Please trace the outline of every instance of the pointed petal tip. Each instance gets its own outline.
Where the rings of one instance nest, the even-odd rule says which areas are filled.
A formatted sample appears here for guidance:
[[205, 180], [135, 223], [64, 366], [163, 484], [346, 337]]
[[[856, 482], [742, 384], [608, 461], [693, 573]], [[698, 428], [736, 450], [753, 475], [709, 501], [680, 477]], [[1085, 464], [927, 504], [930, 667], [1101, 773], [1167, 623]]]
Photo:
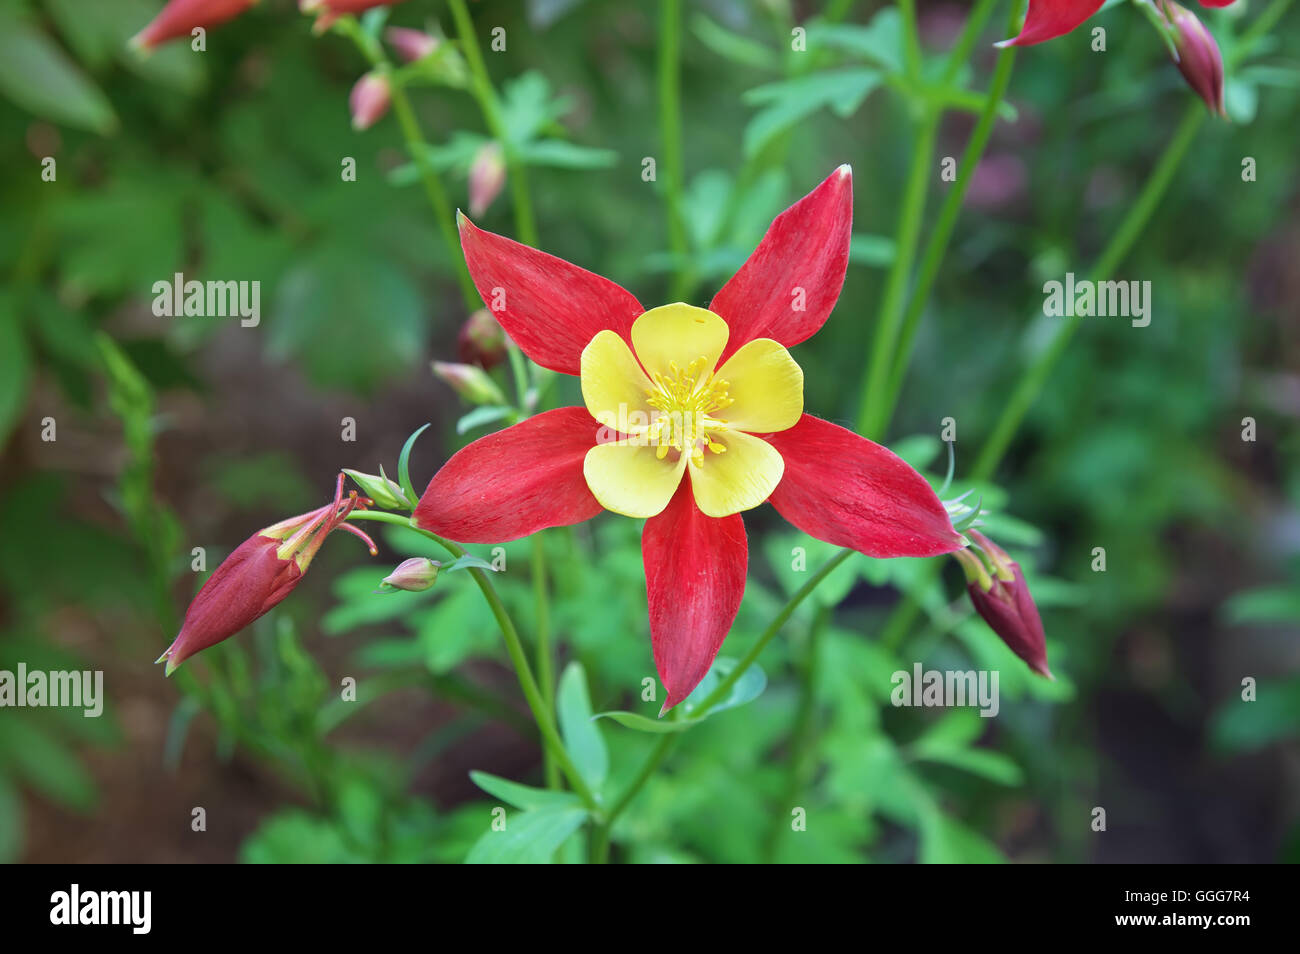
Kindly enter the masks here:
[[179, 666], [181, 664], [170, 658], [168, 658], [164, 673], [165, 677], [170, 677]]
[[852, 175], [852, 167], [850, 163], [845, 163], [836, 168], [836, 173], [842, 177], [849, 178], [851, 179]]
[[1006, 49], [1015, 45], [1018, 38], [1016, 36], [1005, 40], [995, 42], [993, 46], [999, 50]]
[[658, 715], [658, 718], [662, 719], [665, 715], [675, 703], [671, 703], [671, 699], [666, 699]]
[[164, 659], [167, 659], [170, 652], [170, 648], [164, 651], [155, 661], [154, 666], [164, 661]]

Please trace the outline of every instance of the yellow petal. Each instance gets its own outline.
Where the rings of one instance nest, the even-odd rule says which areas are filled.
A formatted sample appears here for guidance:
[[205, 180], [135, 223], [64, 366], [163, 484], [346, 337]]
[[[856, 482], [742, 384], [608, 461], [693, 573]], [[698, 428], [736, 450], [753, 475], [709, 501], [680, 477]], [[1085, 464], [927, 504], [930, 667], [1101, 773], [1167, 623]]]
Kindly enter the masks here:
[[711, 517], [722, 517], [753, 508], [765, 501], [779, 483], [784, 471], [784, 461], [779, 452], [764, 440], [739, 431], [728, 431], [711, 435], [713, 441], [727, 448], [722, 454], [706, 449], [700, 462], [690, 458], [690, 473], [695, 500], [701, 511]]
[[642, 434], [649, 428], [652, 410], [645, 400], [651, 384], [628, 346], [618, 334], [611, 330], [603, 330], [596, 335], [582, 351], [580, 362], [581, 387], [586, 407], [593, 417], [602, 424], [627, 434]]
[[601, 505], [611, 511], [634, 518], [650, 518], [664, 510], [679, 485], [685, 467], [684, 456], [675, 461], [666, 457], [661, 460], [657, 456], [655, 447], [631, 442], [611, 442], [594, 446], [584, 458], [584, 474], [588, 487]]
[[637, 318], [631, 329], [632, 345], [643, 367], [653, 377], [656, 373], [670, 376], [672, 363], [683, 369], [691, 362], [703, 358], [702, 370], [709, 373], [713, 370], [729, 338], [729, 328], [722, 318], [708, 310], [680, 303], [675, 303], [651, 309]]
[[778, 432], [793, 426], [803, 414], [803, 372], [784, 347], [772, 339], [756, 339], [747, 343], [734, 353], [718, 371], [716, 376], [728, 382], [728, 391], [733, 403], [717, 414], [727, 422], [729, 428], [756, 433]]

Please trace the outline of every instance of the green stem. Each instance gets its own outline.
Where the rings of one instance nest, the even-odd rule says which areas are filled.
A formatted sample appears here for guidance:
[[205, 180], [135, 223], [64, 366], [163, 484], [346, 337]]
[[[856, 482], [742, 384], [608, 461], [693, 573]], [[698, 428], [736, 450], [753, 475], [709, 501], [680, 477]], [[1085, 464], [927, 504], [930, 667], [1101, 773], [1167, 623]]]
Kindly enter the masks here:
[[[555, 710], [555, 690], [554, 667], [550, 642], [549, 601], [544, 540], [544, 532], [539, 532], [533, 536], [531, 544], [532, 579], [534, 591], [536, 626], [535, 651], [538, 678], [547, 712], [554, 718]], [[549, 752], [544, 752], [545, 779], [548, 788], [558, 789], [560, 781], [558, 767]]]
[[[691, 719], [700, 718], [726, 697], [734, 685], [754, 663], [771, 640], [781, 629], [801, 603], [815, 590], [818, 585], [856, 551], [844, 548], [824, 565], [790, 598], [765, 629], [751, 648], [733, 669], [691, 713]], [[672, 747], [679, 734], [664, 734], [656, 745], [629, 786], [606, 814], [605, 824], [610, 827], [616, 818], [622, 813], [657, 769]]]
[[[532, 671], [515, 625], [487, 574], [481, 568], [473, 567], [468, 570], [479, 587], [504, 637], [508, 654], [514, 667], [523, 693], [544, 741], [567, 778], [571, 787], [594, 817], [600, 819], [600, 806], [565, 749]], [[389, 523], [415, 530], [436, 543], [455, 557], [465, 556], [466, 551], [458, 545], [414, 524], [410, 518], [378, 511], [354, 511], [348, 516], [348, 520], [371, 520]]]
[[669, 246], [677, 263], [670, 294], [673, 299], [683, 298], [692, 283], [687, 263], [689, 250], [685, 225], [682, 213], [684, 184], [683, 169], [680, 94], [680, 60], [681, 0], [660, 0], [659, 36], [657, 69], [658, 75], [659, 122], [663, 155], [661, 163], [666, 190]]
[[[1017, 48], [1007, 46], [999, 53], [985, 105], [963, 154], [956, 178], [945, 198], [925, 249], [908, 309], [903, 319], [895, 356], [887, 375], [887, 384], [880, 399], [878, 415], [872, 422], [878, 424], [878, 436], [883, 436], [894, 411], [910, 359], [916, 335], [931, 289], [943, 263], [965, 196], [997, 119], [997, 113], [1010, 82]], [[1024, 7], [1024, 0], [1012, 0], [1009, 31], [1015, 31]], [[975, 10], [967, 24], [972, 40], [979, 30], [970, 30], [982, 13], [986, 19], [989, 9]], [[958, 66], [957, 53], [964, 46], [960, 40], [948, 67], [952, 71]], [[991, 8], [991, 2], [984, 2], [983, 8]]]
[[920, 118], [913, 156], [898, 220], [895, 255], [883, 296], [868, 366], [868, 374], [858, 415], [859, 430], [868, 438], [878, 439], [885, 423], [882, 413], [884, 392], [888, 383], [888, 376], [923, 218], [928, 184], [932, 172], [934, 145], [941, 111], [930, 108]]
[[394, 76], [393, 66], [384, 54], [382, 47], [363, 31], [355, 19], [349, 16], [341, 18], [335, 25], [336, 30], [349, 37], [374, 69], [388, 77], [392, 107], [402, 132], [408, 151], [420, 174], [420, 178], [451, 261], [467, 307], [471, 312], [481, 306], [481, 300], [468, 271], [460, 245], [449, 200], [439, 177], [428, 161], [428, 145], [422, 134], [405, 90]]
[[898, 5], [902, 20], [904, 31], [904, 58], [906, 73], [911, 78], [916, 79], [921, 76], [922, 68], [922, 58], [915, 6], [915, 0], [898, 0]]
[[528, 184], [515, 147], [503, 120], [499, 100], [485, 66], [473, 23], [464, 0], [449, 0], [449, 6], [456, 25], [457, 35], [473, 79], [473, 90], [491, 134], [501, 145], [504, 152], [519, 241], [534, 248], [539, 244], [538, 235]]

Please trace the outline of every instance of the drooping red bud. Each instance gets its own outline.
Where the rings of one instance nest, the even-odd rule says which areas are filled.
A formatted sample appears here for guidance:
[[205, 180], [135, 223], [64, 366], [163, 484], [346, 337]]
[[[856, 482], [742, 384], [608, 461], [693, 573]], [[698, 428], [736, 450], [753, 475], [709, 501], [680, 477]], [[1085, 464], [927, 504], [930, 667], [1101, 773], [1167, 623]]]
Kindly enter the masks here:
[[1165, 14], [1173, 28], [1173, 42], [1178, 54], [1177, 66], [1190, 87], [1204, 100], [1211, 111], [1220, 116], [1225, 116], [1224, 99], [1224, 68], [1220, 50], [1212, 34], [1191, 11], [1170, 0], [1164, 0], [1163, 5]]
[[380, 73], [368, 72], [357, 81], [350, 94], [349, 101], [353, 128], [358, 131], [367, 129], [380, 119], [388, 111], [391, 101], [391, 90], [388, 78]]
[[400, 27], [390, 27], [385, 32], [385, 37], [390, 45], [394, 48], [400, 59], [407, 63], [414, 62], [432, 54], [440, 45], [439, 39], [419, 30]]
[[458, 336], [458, 356], [464, 364], [475, 364], [486, 370], [490, 370], [506, 358], [507, 345], [504, 331], [497, 320], [488, 309], [479, 309], [472, 313], [461, 327]]
[[245, 628], [281, 602], [298, 584], [327, 535], [335, 529], [342, 528], [360, 537], [375, 555], [376, 545], [363, 531], [343, 521], [357, 507], [365, 508], [369, 501], [352, 493], [345, 499], [342, 494], [344, 475], [340, 474], [332, 504], [264, 528], [237, 547], [206, 581], [187, 609], [180, 633], [156, 662], [167, 660], [166, 672], [168, 676], [187, 658], [226, 639]]
[[241, 14], [255, 4], [258, 0], [170, 0], [152, 21], [130, 41], [131, 45], [144, 50], [150, 50], [169, 40], [180, 37], [189, 37], [194, 29], [200, 27], [207, 28], [218, 25]]
[[966, 572], [969, 594], [976, 611], [1013, 652], [1028, 664], [1031, 669], [1049, 679], [1054, 679], [1048, 667], [1043, 625], [1033, 598], [1024, 579], [1020, 566], [995, 544], [978, 531], [968, 530], [967, 534], [974, 540], [984, 559], [979, 554], [964, 550], [954, 553]]

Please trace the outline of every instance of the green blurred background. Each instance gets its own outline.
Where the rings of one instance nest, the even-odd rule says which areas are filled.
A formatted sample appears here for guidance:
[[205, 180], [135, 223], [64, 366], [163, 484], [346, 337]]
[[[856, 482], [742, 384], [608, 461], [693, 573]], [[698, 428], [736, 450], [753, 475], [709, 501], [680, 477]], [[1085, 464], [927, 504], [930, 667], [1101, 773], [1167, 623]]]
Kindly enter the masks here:
[[[209, 570], [254, 529], [324, 503], [339, 467], [391, 471], [407, 434], [432, 421], [412, 460], [417, 486], [463, 441], [455, 426], [467, 408], [429, 372], [430, 359], [451, 359], [466, 306], [392, 116], [360, 135], [351, 129], [346, 97], [365, 64], [341, 36], [315, 37], [289, 0], [271, 0], [208, 36], [206, 53], [176, 44], [143, 61], [124, 46], [161, 6], [156, 0], [0, 0], [0, 441], [0, 667], [103, 669], [109, 702], [100, 720], [57, 709], [0, 709], [0, 858], [29, 861], [459, 861], [487, 826], [490, 804], [467, 777], [472, 768], [537, 784], [539, 753], [491, 618], [462, 574], [421, 595], [372, 597], [377, 579], [421, 541], [384, 532], [379, 560], [340, 535], [287, 603], [168, 682], [153, 665], [198, 584], [190, 550], [205, 547]], [[1155, 312], [1147, 329], [1109, 318], [1084, 321], [984, 496], [992, 534], [1031, 570], [1057, 684], [1035, 680], [967, 608], [955, 565], [930, 584], [913, 561], [850, 560], [761, 658], [770, 686], [758, 700], [693, 729], [614, 832], [616, 859], [644, 861], [1278, 861], [1300, 857], [1296, 735], [1300, 712], [1300, 192], [1300, 15], [1293, 11], [1227, 87], [1231, 122], [1208, 121], [1118, 277], [1152, 282]], [[621, 282], [647, 304], [669, 300], [671, 274], [688, 266], [691, 302], [705, 304], [780, 211], [844, 161], [855, 167], [855, 254], [838, 308], [822, 333], [797, 349], [811, 412], [847, 424], [855, 417], [910, 150], [910, 118], [891, 88], [862, 78], [897, 56], [884, 3], [832, 3], [831, 17], [872, 29], [818, 34], [819, 3], [688, 1], [681, 49], [688, 261], [670, 255], [662, 184], [642, 181], [642, 158], [657, 156], [656, 4], [584, 0], [483, 1], [471, 7], [483, 43], [501, 25], [509, 44], [486, 63], [515, 120], [566, 146], [526, 169], [544, 249]], [[923, 324], [888, 443], [941, 478], [940, 420], [957, 419], [957, 478], [970, 468], [1023, 367], [1055, 320], [1041, 315], [1043, 281], [1086, 270], [1136, 195], [1192, 98], [1146, 21], [1122, 3], [1098, 15], [1109, 49], [1093, 53], [1087, 31], [1020, 52], [1008, 99], [1016, 119], [1000, 122], [973, 185]], [[651, 668], [637, 522], [605, 516], [569, 535], [547, 536], [562, 657], [585, 665], [596, 710], [630, 707]], [[800, 579], [791, 548], [806, 547], [810, 568], [830, 553], [763, 508], [752, 515], [750, 590], [724, 653], [738, 657]], [[931, 668], [1000, 668], [1000, 716], [891, 708], [889, 673], [918, 661]], [[467, 206], [463, 145], [485, 128], [469, 94], [435, 85], [410, 94], [455, 206]], [[262, 322], [153, 316], [151, 287], [179, 271], [188, 278], [261, 281]], [[927, 55], [942, 56], [962, 25], [964, 3], [920, 3]], [[902, 589], [914, 590], [930, 612], [897, 649], [877, 638]], [[612, 776], [626, 779], [654, 739], [611, 724]], [[525, 542], [498, 583], [527, 630], [531, 607]], [[962, 81], [984, 90], [1007, 10], [1000, 4]], [[455, 31], [441, 0], [408, 0], [390, 22]], [[1264, 5], [1245, 0], [1206, 20], [1225, 46]], [[953, 111], [940, 130], [939, 156], [961, 156], [974, 116]], [[515, 234], [504, 194], [479, 224]], [[337, 702], [346, 676], [361, 680], [361, 704]], [[810, 53], [789, 50], [794, 25], [809, 26]], [[808, 809], [808, 831], [788, 832], [790, 805]], [[1258, 701], [1240, 701], [1245, 677], [1258, 679]], [[935, 172], [929, 218], [948, 187]], [[206, 808], [207, 831], [191, 831], [193, 807]], [[1106, 808], [1107, 831], [1092, 831], [1092, 808]], [[356, 158], [356, 182], [341, 181], [344, 158]], [[343, 418], [356, 419], [356, 441], [341, 440]]]

